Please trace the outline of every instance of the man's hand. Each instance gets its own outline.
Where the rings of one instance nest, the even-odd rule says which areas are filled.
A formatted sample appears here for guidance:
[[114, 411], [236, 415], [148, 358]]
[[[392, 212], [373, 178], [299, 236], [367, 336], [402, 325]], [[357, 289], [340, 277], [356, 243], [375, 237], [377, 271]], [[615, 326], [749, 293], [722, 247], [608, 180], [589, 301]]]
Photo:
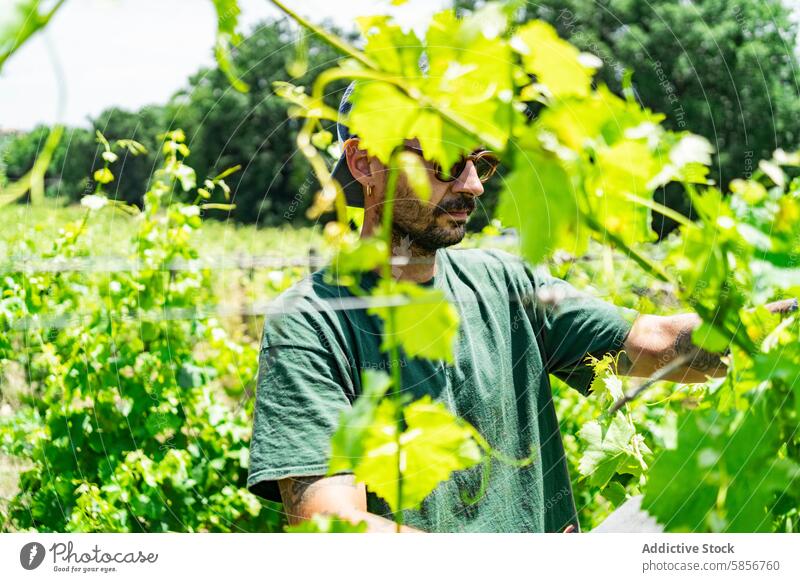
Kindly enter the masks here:
[[[722, 360], [722, 354], [710, 353], [695, 346], [691, 339], [693, 330], [702, 322], [696, 314], [682, 314], [673, 316], [642, 315], [637, 318], [624, 344], [624, 353], [619, 362], [619, 374], [638, 377], [648, 377], [678, 359], [684, 359], [685, 363], [666, 375], [664, 379], [682, 383], [697, 383], [704, 382], [710, 377], [723, 377], [727, 372], [727, 366]], [[789, 299], [764, 305], [772, 313], [787, 313], [797, 310], [798, 304], [796, 299]]]
[[[330, 477], [316, 476], [293, 477], [279, 480], [278, 485], [289, 524], [294, 525], [317, 514], [333, 514], [353, 523], [366, 522], [370, 533], [392, 533], [397, 531], [395, 522], [367, 512], [366, 501], [366, 489], [364, 485], [356, 483], [353, 475], [335, 475]], [[400, 532], [407, 533], [421, 531], [404, 525]]]

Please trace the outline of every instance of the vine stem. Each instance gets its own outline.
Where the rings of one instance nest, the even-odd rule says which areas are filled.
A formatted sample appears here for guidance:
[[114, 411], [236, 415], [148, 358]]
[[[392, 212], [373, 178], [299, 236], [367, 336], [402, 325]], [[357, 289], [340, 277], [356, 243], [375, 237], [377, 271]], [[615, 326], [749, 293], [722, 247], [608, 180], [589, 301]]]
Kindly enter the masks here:
[[[387, 247], [387, 256], [382, 266], [382, 278], [388, 281], [392, 279], [391, 265], [392, 253], [392, 231], [393, 207], [398, 177], [396, 158], [394, 153], [390, 160], [383, 207], [382, 226], [382, 233]], [[396, 525], [396, 532], [400, 534], [403, 523], [403, 477], [401, 436], [403, 431], [403, 407], [399, 405], [396, 409], [395, 424], [395, 441], [397, 452], [396, 462], [397, 474], [397, 509], [394, 513], [394, 518]], [[392, 338], [389, 356], [389, 369], [392, 380], [392, 397], [400, 403], [402, 379], [399, 361], [399, 348], [396, 341]], [[389, 316], [386, 323], [388, 337], [393, 338], [397, 331], [396, 306], [389, 306]]]
[[689, 353], [677, 358], [665, 366], [659, 369], [640, 385], [630, 393], [624, 395], [613, 404], [609, 410], [608, 414], [613, 415], [624, 406], [634, 400], [646, 390], [659, 381], [664, 379], [671, 373], [679, 369], [684, 365], [691, 361], [697, 354], [699, 350], [695, 349]]
[[374, 69], [379, 68], [368, 57], [335, 35], [314, 24], [290, 8], [282, 0], [270, 0], [270, 2], [299, 24], [318, 36], [338, 50], [347, 55], [355, 59], [369, 68]]

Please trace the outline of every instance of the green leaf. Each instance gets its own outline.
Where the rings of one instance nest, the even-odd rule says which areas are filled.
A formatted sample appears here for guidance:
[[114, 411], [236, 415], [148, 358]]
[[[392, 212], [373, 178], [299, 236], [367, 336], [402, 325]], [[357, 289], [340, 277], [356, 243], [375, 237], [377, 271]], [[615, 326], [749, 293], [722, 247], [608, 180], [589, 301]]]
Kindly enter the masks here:
[[381, 82], [365, 82], [356, 84], [351, 96], [353, 107], [347, 122], [350, 130], [359, 136], [359, 146], [388, 166], [394, 148], [403, 144], [404, 139], [410, 136], [412, 125], [419, 115], [419, 107], [417, 103], [389, 84]]
[[231, 48], [239, 44], [241, 38], [236, 29], [238, 25], [240, 10], [237, 0], [213, 0], [217, 16], [217, 28], [215, 48], [215, 56], [219, 66], [231, 84], [239, 92], [249, 92], [249, 85], [240, 78], [231, 59]]
[[[481, 461], [481, 449], [472, 437], [471, 429], [450, 413], [442, 403], [435, 403], [427, 396], [405, 407], [404, 414], [408, 428], [400, 435], [400, 464], [403, 474], [403, 509], [417, 508], [428, 495], [443, 481], [447, 480], [454, 471], [466, 469]], [[355, 474], [359, 481], [363, 481], [371, 491], [381, 496], [395, 512], [399, 509], [397, 495], [398, 469], [395, 415], [397, 403], [385, 399], [378, 408], [373, 426], [365, 440], [365, 455], [355, 468]]]
[[[502, 37], [507, 24], [505, 15], [491, 6], [487, 6], [464, 19], [457, 19], [453, 10], [445, 10], [434, 15], [426, 34], [426, 52], [429, 68], [427, 77], [421, 88], [438, 106], [464, 120], [476, 125], [481, 134], [496, 144], [506, 144], [510, 133], [512, 120], [521, 115], [510, 105], [514, 87], [512, 79], [512, 51]], [[455, 132], [448, 122], [443, 129], [444, 158], [433, 158], [444, 167], [450, 167], [460, 154], [487, 144], [479, 144], [462, 132]], [[423, 149], [429, 154], [423, 143]]]
[[627, 499], [627, 493], [624, 487], [618, 481], [612, 481], [601, 491], [602, 495], [616, 507], [622, 504]]
[[523, 255], [530, 262], [535, 265], [559, 248], [577, 256], [583, 254], [588, 243], [586, 232], [581, 226], [573, 184], [557, 157], [548, 154], [531, 152], [516, 157], [513, 172], [504, 183], [497, 212], [498, 216], [506, 226], [515, 227], [519, 230]]
[[411, 152], [405, 151], [401, 151], [396, 158], [401, 169], [413, 191], [419, 198], [425, 201], [429, 200], [431, 193], [431, 184], [428, 170], [423, 161], [419, 156]]
[[375, 418], [379, 403], [391, 384], [390, 378], [387, 374], [373, 370], [363, 370], [362, 375], [362, 393], [351, 408], [343, 412], [338, 427], [331, 440], [331, 460], [329, 466], [328, 475], [349, 471], [358, 464], [364, 453], [366, 435], [374, 428]]
[[292, 526], [286, 526], [284, 530], [287, 533], [367, 533], [367, 523], [363, 521], [355, 524], [334, 515], [315, 514], [309, 519]]
[[769, 531], [771, 524], [769, 507], [775, 493], [789, 492], [791, 485], [800, 475], [800, 469], [794, 461], [778, 458], [777, 451], [780, 446], [776, 429], [778, 424], [773, 422], [774, 412], [762, 402], [743, 412], [725, 414], [714, 410], [696, 410], [683, 415], [678, 421], [679, 431], [677, 449], [660, 452], [652, 464], [642, 506], [671, 531], [698, 531], [750, 532]]
[[[407, 281], [382, 280], [372, 293], [375, 298], [398, 299], [406, 302], [393, 307], [370, 307], [368, 313], [379, 316], [384, 322], [386, 331], [383, 335], [382, 350], [387, 352], [394, 346], [400, 347], [410, 356], [453, 362], [454, 358], [453, 350], [459, 324], [459, 316], [457, 310], [446, 298], [442, 290], [424, 287]], [[394, 310], [394, 333], [390, 333], [392, 312]]]
[[694, 329], [692, 333], [692, 343], [701, 349], [713, 353], [721, 353], [731, 346], [732, 342], [732, 338], [722, 333], [718, 328], [714, 327], [704, 321], [701, 325]]
[[332, 260], [329, 273], [331, 281], [343, 286], [349, 286], [355, 284], [358, 275], [375, 269], [382, 265], [388, 258], [388, 253], [385, 241], [375, 238], [359, 239], [343, 243]]
[[[626, 473], [640, 476], [644, 463], [642, 454], [650, 452], [637, 434], [634, 427], [620, 410], [614, 417], [604, 422], [592, 421], [584, 425], [579, 432], [579, 438], [588, 444], [579, 462], [579, 472], [594, 486], [603, 488], [616, 473]], [[640, 452], [635, 451], [638, 446]]]
[[390, 17], [383, 15], [377, 16], [364, 16], [356, 18], [358, 26], [367, 41], [364, 50], [365, 54], [375, 61], [384, 71], [397, 74], [412, 79], [419, 77], [421, 73], [419, 66], [420, 57], [422, 53], [422, 43], [412, 30], [405, 31], [399, 26], [391, 22]]
[[589, 94], [594, 70], [593, 66], [587, 66], [578, 49], [566, 41], [559, 38], [554, 28], [548, 23], [538, 20], [527, 23], [520, 28], [512, 40], [512, 47], [522, 55], [523, 64], [528, 72], [536, 75], [538, 82], [546, 86], [552, 96], [558, 98], [574, 95], [584, 97]]
[[658, 165], [646, 143], [635, 140], [625, 139], [619, 141], [610, 147], [600, 149], [597, 153], [595, 172], [589, 181], [587, 187], [591, 193], [591, 204], [593, 213], [604, 229], [615, 234], [628, 243], [635, 243], [652, 240], [656, 236], [651, 228], [651, 212], [648, 207], [630, 202], [629, 194], [648, 199], [652, 193], [648, 185], [658, 171]]

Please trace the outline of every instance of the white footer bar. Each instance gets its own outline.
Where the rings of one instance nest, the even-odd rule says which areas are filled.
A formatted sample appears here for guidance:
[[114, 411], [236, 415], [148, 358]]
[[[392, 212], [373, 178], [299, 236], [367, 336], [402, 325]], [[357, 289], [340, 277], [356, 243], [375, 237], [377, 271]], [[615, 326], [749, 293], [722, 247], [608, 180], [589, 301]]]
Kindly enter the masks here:
[[491, 582], [499, 580], [572, 580], [607, 575], [617, 581], [650, 579], [744, 581], [800, 580], [800, 534], [546, 534], [405, 534], [401, 535], [235, 534], [49, 534], [23, 533], [0, 535], [0, 572], [2, 580], [148, 580], [185, 579], [186, 575], [229, 582], [243, 580], [398, 581], [448, 580]]

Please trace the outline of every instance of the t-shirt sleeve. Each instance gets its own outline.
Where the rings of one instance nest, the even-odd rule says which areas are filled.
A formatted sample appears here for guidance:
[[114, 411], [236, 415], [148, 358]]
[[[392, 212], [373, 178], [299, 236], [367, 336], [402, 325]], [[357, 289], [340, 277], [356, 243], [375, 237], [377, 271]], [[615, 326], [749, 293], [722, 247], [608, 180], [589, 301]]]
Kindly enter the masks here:
[[301, 345], [272, 344], [264, 339], [260, 356], [249, 467], [248, 487], [251, 492], [272, 501], [281, 501], [276, 480], [292, 476], [325, 475], [328, 468], [330, 440], [338, 425], [341, 413], [351, 406], [342, 372], [332, 352], [323, 345], [306, 341]]
[[587, 394], [594, 378], [594, 371], [587, 361], [589, 355], [600, 358], [607, 353], [616, 354], [621, 349], [634, 321], [638, 314], [635, 310], [614, 305], [584, 292], [580, 292], [567, 282], [539, 271], [532, 274], [536, 297], [534, 302], [539, 322], [545, 366], [547, 371], [582, 393]]

